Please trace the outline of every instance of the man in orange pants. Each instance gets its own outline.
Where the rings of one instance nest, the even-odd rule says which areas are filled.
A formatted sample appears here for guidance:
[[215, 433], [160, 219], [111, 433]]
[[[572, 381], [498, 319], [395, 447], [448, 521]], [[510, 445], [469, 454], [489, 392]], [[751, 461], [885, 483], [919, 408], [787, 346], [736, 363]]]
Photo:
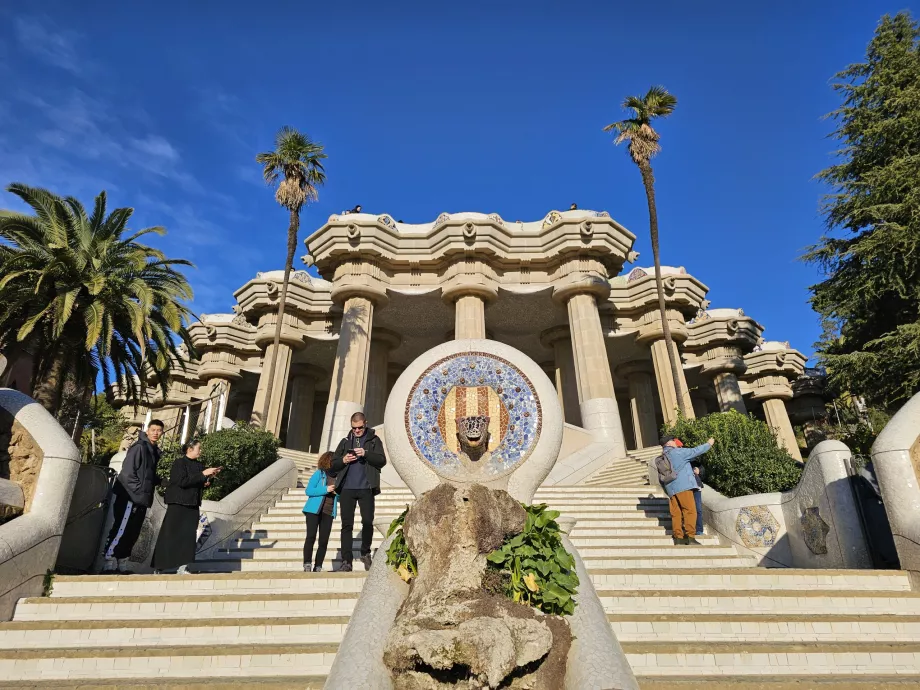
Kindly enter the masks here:
[[661, 457], [656, 460], [661, 483], [670, 500], [670, 512], [672, 520], [672, 536], [675, 545], [701, 545], [695, 538], [697, 515], [694, 493], [697, 483], [690, 462], [694, 458], [707, 452], [714, 445], [714, 439], [710, 438], [705, 444], [692, 448], [684, 448], [680, 440], [672, 436], [662, 436], [661, 443], [663, 448]]

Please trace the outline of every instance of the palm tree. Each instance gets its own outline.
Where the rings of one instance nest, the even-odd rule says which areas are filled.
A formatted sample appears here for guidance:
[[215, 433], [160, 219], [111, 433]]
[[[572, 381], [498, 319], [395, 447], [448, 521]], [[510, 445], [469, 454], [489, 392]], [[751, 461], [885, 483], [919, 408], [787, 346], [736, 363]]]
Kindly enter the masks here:
[[275, 197], [277, 202], [289, 212], [289, 221], [286, 258], [271, 360], [266, 394], [260, 421], [263, 428], [266, 422], [271, 399], [290, 275], [292, 269], [300, 220], [300, 212], [305, 203], [318, 200], [318, 187], [325, 183], [326, 177], [322, 161], [327, 157], [323, 151], [323, 146], [306, 135], [289, 126], [284, 126], [276, 134], [274, 151], [259, 153], [255, 161], [263, 166], [263, 175], [266, 183], [277, 186]]
[[660, 135], [650, 126], [653, 119], [672, 115], [677, 103], [676, 97], [660, 86], [652, 86], [644, 96], [628, 96], [623, 103], [623, 108], [632, 112], [632, 117], [611, 124], [603, 128], [605, 132], [616, 132], [614, 143], [618, 145], [628, 141], [628, 152], [640, 171], [645, 189], [649, 211], [650, 231], [662, 331], [667, 349], [678, 408], [682, 416], [687, 414], [685, 403], [678, 383], [680, 370], [667, 319], [666, 307], [661, 274], [658, 221], [654, 185], [654, 175], [650, 160], [662, 150], [659, 144]]
[[35, 214], [0, 212], [0, 339], [0, 350], [17, 354], [28, 353], [33, 356], [33, 396], [53, 414], [58, 412], [65, 378], [84, 388], [94, 388], [98, 374], [107, 388], [115, 379], [135, 401], [150, 373], [156, 374], [165, 393], [170, 369], [180, 360], [176, 340], [191, 344], [185, 327], [191, 314], [184, 302], [192, 298], [192, 290], [177, 266], [192, 266], [187, 260], [165, 258], [164, 253], [136, 241], [147, 234], [164, 234], [164, 228], [150, 227], [125, 236], [133, 208], [119, 208], [107, 215], [105, 191], [97, 195], [92, 215], [88, 216], [82, 204], [73, 197], [63, 198], [47, 190], [15, 183], [6, 188], [29, 206]]

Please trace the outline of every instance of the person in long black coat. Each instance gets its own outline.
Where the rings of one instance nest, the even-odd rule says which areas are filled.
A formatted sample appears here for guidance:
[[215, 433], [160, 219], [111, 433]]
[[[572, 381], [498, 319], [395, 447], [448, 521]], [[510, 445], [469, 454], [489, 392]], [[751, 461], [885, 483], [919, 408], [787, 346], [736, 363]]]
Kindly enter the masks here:
[[178, 569], [178, 573], [185, 573], [187, 565], [195, 560], [196, 536], [203, 491], [211, 478], [219, 473], [221, 468], [206, 468], [198, 459], [201, 452], [200, 441], [193, 441], [182, 446], [182, 455], [175, 460], [171, 468], [169, 481], [165, 493], [167, 511], [159, 533], [151, 565], [156, 574], [166, 570]]

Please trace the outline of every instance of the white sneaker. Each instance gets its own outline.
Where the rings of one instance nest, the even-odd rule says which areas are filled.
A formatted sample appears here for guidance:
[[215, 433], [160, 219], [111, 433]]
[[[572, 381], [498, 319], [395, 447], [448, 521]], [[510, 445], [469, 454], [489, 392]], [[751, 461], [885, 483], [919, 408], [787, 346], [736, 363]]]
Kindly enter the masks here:
[[187, 565], [183, 565], [178, 568], [176, 572], [177, 575], [188, 575], [188, 567]]
[[112, 573], [116, 572], [118, 568], [118, 564], [117, 559], [113, 558], [106, 558], [104, 564], [102, 572], [105, 573]]
[[127, 557], [122, 559], [117, 559], [117, 572], [126, 573], [130, 572], [128, 568], [129, 560]]

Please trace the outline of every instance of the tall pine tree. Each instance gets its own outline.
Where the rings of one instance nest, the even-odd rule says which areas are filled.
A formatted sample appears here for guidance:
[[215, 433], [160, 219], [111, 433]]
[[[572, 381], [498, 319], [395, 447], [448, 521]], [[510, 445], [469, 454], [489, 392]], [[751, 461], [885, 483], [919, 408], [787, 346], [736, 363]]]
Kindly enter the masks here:
[[811, 287], [811, 305], [822, 317], [825, 331], [817, 347], [835, 389], [866, 397], [872, 403], [888, 408], [897, 407], [920, 388], [920, 27], [907, 12], [883, 17], [867, 50], [865, 62], [855, 64], [836, 75], [835, 89], [843, 96], [842, 105], [829, 115], [838, 123], [833, 137], [842, 143], [839, 163], [822, 171], [818, 177], [834, 189], [824, 200], [823, 209], [829, 232], [810, 248], [803, 259], [819, 266], [826, 279]]

